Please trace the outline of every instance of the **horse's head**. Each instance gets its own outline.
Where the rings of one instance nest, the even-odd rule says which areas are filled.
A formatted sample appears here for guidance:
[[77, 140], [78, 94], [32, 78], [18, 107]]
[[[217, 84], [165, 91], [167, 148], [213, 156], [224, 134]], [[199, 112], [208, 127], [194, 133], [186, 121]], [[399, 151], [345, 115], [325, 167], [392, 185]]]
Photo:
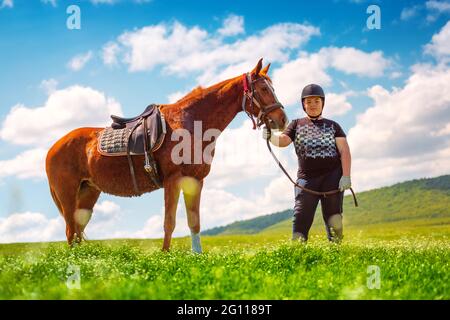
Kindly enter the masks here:
[[[258, 127], [264, 124], [270, 128], [282, 130], [287, 126], [288, 119], [283, 109], [285, 109], [276, 96], [271, 80], [267, 74], [270, 67], [270, 63], [262, 69], [262, 59], [260, 59], [255, 68], [249, 73], [243, 74], [244, 91], [244, 95], [242, 104], [242, 108], [251, 118], [254, 124], [254, 128]], [[257, 117], [257, 123], [255, 124], [252, 116]]]

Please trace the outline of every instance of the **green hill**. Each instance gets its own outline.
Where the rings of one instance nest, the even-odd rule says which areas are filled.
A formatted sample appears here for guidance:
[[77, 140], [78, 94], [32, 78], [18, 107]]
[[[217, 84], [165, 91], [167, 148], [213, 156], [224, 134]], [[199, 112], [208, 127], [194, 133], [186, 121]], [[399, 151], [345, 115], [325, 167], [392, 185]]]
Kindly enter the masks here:
[[[363, 192], [357, 194], [359, 207], [354, 207], [351, 195], [344, 196], [344, 223], [347, 228], [358, 227], [358, 228], [383, 226], [396, 228], [410, 226], [441, 226], [450, 224], [450, 174], [433, 178], [417, 179]], [[231, 224], [204, 231], [201, 233], [207, 235], [230, 234], [247, 234], [281, 232], [289, 232], [291, 228], [292, 208], [284, 211], [258, 217], [253, 219], [235, 222]], [[314, 222], [313, 228], [323, 228], [323, 222], [319, 203]]]
[[262, 216], [255, 218], [241, 221], [237, 221], [231, 224], [225, 226], [213, 228], [202, 232], [203, 235], [233, 234], [250, 234], [257, 233], [271, 226], [287, 219], [292, 216], [292, 210], [286, 210], [284, 211]]

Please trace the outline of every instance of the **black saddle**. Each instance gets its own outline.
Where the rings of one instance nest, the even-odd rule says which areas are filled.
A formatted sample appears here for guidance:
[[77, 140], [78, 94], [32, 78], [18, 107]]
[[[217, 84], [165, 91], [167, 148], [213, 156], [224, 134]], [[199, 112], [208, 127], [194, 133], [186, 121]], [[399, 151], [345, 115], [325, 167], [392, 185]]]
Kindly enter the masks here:
[[154, 112], [156, 105], [152, 104], [145, 109], [143, 113], [138, 116], [130, 118], [123, 118], [115, 115], [111, 115], [111, 117], [113, 121], [113, 129], [115, 125], [117, 128], [122, 127], [124, 127], [121, 125], [139, 120], [139, 118], [149, 116]]
[[113, 115], [111, 115], [113, 122], [110, 127], [115, 130], [122, 129], [128, 129], [129, 132], [127, 152], [133, 155], [143, 155], [147, 151], [151, 151], [157, 147], [158, 147], [158, 143], [165, 131], [164, 121], [157, 105], [151, 103], [140, 116], [129, 118], [124, 118]]
[[161, 188], [162, 184], [158, 172], [157, 164], [153, 157], [152, 153], [160, 147], [164, 139], [166, 131], [165, 122], [164, 118], [157, 105], [151, 104], [138, 116], [130, 118], [124, 118], [113, 115], [111, 115], [113, 122], [110, 127], [105, 129], [103, 134], [100, 137], [99, 147], [102, 155], [110, 156], [125, 155], [127, 156], [134, 187], [137, 194], [140, 194], [135, 175], [133, 163], [131, 155], [144, 155], [145, 159], [144, 168], [155, 186]]

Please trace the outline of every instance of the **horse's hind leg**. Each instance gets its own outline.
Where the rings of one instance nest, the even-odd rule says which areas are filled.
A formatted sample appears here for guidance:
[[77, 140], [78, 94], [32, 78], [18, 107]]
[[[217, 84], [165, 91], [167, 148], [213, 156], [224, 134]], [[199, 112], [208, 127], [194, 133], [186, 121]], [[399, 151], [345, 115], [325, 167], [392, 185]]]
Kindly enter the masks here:
[[50, 183], [52, 196], [59, 209], [65, 220], [66, 224], [66, 232], [67, 242], [71, 245], [75, 242], [80, 242], [81, 231], [75, 220], [75, 212], [77, 208], [77, 194], [79, 190], [80, 183], [71, 179], [64, 179], [60, 177], [58, 180], [53, 183]]
[[87, 181], [83, 181], [80, 185], [79, 190], [77, 196], [77, 202], [76, 209], [74, 215], [77, 228], [80, 232], [80, 236], [84, 239], [84, 230], [90, 219], [92, 215], [93, 208], [98, 199], [101, 192]]
[[66, 233], [67, 241], [70, 245], [81, 242], [84, 230], [91, 217], [94, 206], [100, 194], [100, 191], [88, 183], [88, 181], [80, 181], [77, 179], [66, 176], [60, 176], [56, 179], [51, 176], [49, 178], [51, 195], [60, 212], [64, 217], [66, 224]]

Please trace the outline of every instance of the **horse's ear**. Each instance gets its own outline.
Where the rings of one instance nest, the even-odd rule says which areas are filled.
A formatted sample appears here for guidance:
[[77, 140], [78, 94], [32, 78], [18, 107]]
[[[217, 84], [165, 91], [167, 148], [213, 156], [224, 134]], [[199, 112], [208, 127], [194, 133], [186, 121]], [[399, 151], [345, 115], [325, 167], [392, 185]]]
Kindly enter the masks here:
[[261, 76], [262, 75], [266, 75], [268, 74], [268, 70], [269, 70], [271, 64], [270, 63], [260, 71]]
[[251, 73], [255, 75], [259, 75], [260, 72], [262, 68], [262, 62], [263, 58], [261, 58], [258, 62], [254, 69], [253, 69]]

